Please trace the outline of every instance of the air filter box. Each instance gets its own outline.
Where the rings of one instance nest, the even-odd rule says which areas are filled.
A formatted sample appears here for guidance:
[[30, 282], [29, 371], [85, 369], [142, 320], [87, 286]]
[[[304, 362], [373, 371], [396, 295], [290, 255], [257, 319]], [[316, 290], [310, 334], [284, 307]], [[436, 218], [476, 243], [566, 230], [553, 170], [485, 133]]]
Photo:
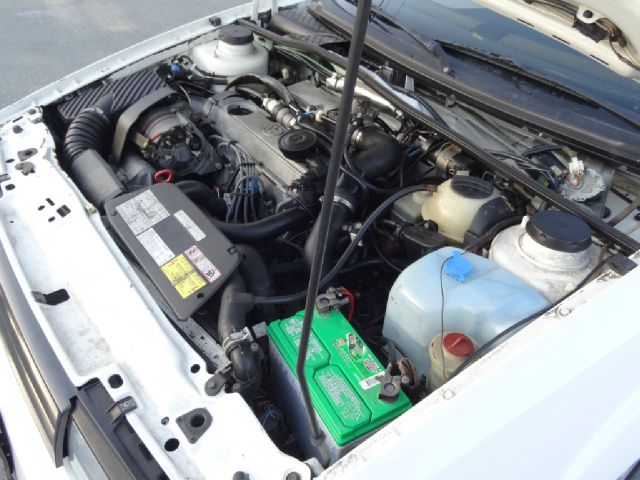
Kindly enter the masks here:
[[[315, 312], [306, 363], [306, 375], [319, 424], [325, 435], [325, 444], [333, 463], [379, 428], [410, 408], [410, 402], [402, 390], [396, 400], [389, 403], [378, 398], [384, 368], [343, 315], [336, 311], [324, 316]], [[300, 312], [292, 317], [271, 323], [267, 330], [270, 341], [270, 351], [273, 397], [285, 413], [287, 422], [307, 456], [320, 458], [317, 448], [310, 442], [309, 425], [295, 370], [304, 312]]]
[[105, 209], [110, 226], [158, 289], [177, 317], [182, 320], [186, 319], [192, 314], [218, 290], [236, 269], [240, 261], [240, 253], [192, 201], [175, 184], [157, 184], [106, 202]]

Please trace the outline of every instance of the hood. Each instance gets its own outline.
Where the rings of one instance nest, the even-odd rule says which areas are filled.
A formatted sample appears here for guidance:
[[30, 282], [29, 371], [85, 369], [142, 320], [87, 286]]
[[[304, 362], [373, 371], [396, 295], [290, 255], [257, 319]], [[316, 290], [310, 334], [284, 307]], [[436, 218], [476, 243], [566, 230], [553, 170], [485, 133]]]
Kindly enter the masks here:
[[635, 0], [585, 0], [581, 1], [569, 0], [473, 0], [478, 4], [522, 23], [537, 31], [553, 38], [596, 60], [621, 75], [640, 80], [640, 31], [637, 27], [640, 21], [640, 3]]

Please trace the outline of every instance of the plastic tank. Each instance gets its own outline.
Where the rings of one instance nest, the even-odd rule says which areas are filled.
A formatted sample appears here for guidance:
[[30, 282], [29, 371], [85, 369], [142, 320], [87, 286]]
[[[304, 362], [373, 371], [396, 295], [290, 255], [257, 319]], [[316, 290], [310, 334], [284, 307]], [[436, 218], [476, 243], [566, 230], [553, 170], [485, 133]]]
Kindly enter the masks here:
[[483, 205], [499, 196], [491, 183], [474, 177], [458, 175], [440, 184], [434, 193], [426, 198], [422, 208], [422, 215], [425, 220], [433, 220], [438, 226], [438, 231], [446, 238], [458, 244], [463, 244], [465, 234], [471, 225], [477, 213]]
[[[195, 46], [191, 52], [191, 57], [196, 67], [205, 74], [223, 77], [231, 77], [249, 73], [266, 74], [268, 70], [268, 51], [254, 40], [253, 33], [244, 26], [228, 25], [220, 29], [218, 39]], [[224, 84], [214, 85], [214, 89], [220, 91], [224, 89]]]
[[[480, 346], [516, 322], [549, 305], [548, 301], [534, 289], [505, 269], [483, 257], [469, 253], [460, 256], [462, 250], [451, 247], [445, 247], [427, 255], [405, 269], [399, 276], [390, 291], [383, 328], [383, 335], [396, 342], [401, 350], [412, 360], [419, 374], [427, 374], [430, 367], [428, 348], [433, 338], [441, 333], [441, 319], [444, 324], [444, 332], [458, 332], [467, 335]], [[441, 317], [441, 284], [444, 295], [444, 306]]]
[[531, 219], [525, 218], [521, 224], [505, 229], [497, 235], [492, 243], [489, 258], [521, 278], [552, 302], [557, 300], [570, 291], [595, 267], [599, 260], [599, 249], [591, 242], [591, 230], [583, 220], [571, 214], [550, 210], [537, 212]]

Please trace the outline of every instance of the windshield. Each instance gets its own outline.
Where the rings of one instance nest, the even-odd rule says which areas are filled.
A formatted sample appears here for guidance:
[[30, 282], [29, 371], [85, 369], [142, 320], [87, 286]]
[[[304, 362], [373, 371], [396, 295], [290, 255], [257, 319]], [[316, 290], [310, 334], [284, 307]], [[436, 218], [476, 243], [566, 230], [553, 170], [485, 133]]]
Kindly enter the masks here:
[[434, 39], [468, 46], [512, 59], [524, 68], [558, 82], [598, 100], [608, 103], [640, 120], [640, 84], [611, 71], [596, 60], [583, 55], [560, 42], [535, 31], [524, 25], [495, 13], [468, 0], [377, 0], [374, 4], [406, 27], [422, 35], [426, 40]]

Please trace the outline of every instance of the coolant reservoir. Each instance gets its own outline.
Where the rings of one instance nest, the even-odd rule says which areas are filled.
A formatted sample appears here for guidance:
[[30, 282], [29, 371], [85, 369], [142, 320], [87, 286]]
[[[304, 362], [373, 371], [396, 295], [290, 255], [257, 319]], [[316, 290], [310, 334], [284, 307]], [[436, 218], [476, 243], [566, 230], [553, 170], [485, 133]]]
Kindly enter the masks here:
[[459, 244], [463, 243], [465, 234], [471, 225], [480, 208], [486, 203], [500, 196], [491, 183], [475, 177], [457, 175], [442, 183], [432, 195], [428, 196], [422, 207], [422, 215], [425, 220], [433, 220], [438, 226], [438, 231], [446, 238]]
[[598, 247], [592, 244], [590, 227], [581, 219], [568, 213], [551, 210], [536, 212], [531, 219], [525, 218], [521, 224], [505, 229], [496, 236], [491, 246], [489, 258], [525, 281], [553, 302], [572, 290], [595, 267], [599, 259]]
[[[445, 332], [459, 332], [471, 338], [480, 346], [511, 325], [548, 306], [549, 302], [537, 291], [508, 271], [495, 263], [478, 255], [467, 253], [461, 256], [462, 250], [451, 247], [444, 247], [425, 256], [408, 267], [400, 274], [390, 291], [383, 328], [383, 335], [393, 340], [415, 365], [418, 373], [427, 375], [431, 365], [428, 348], [432, 339], [441, 333], [443, 323]], [[444, 306], [442, 310], [441, 285], [444, 298]]]
[[[234, 25], [228, 25], [220, 29], [218, 39], [195, 46], [190, 53], [195, 66], [205, 74], [226, 77], [231, 77], [249, 73], [266, 74], [268, 69], [268, 51], [254, 40], [253, 33], [246, 27]], [[217, 89], [222, 90], [225, 85], [213, 85]]]

